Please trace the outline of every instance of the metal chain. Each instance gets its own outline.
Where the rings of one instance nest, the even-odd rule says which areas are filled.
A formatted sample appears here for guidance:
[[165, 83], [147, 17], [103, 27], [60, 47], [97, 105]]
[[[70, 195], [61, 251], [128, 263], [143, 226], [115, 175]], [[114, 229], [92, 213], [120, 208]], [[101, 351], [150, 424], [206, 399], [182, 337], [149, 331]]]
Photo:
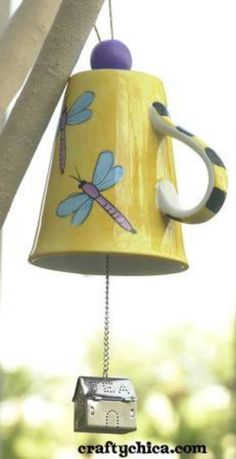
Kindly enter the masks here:
[[110, 339], [109, 335], [110, 331], [109, 329], [110, 325], [109, 302], [109, 289], [110, 285], [109, 272], [109, 255], [106, 255], [106, 259], [105, 274], [106, 278], [105, 283], [105, 310], [104, 331], [104, 343], [103, 364], [103, 377], [108, 379], [109, 365], [110, 356], [109, 351], [110, 351], [109, 347]]

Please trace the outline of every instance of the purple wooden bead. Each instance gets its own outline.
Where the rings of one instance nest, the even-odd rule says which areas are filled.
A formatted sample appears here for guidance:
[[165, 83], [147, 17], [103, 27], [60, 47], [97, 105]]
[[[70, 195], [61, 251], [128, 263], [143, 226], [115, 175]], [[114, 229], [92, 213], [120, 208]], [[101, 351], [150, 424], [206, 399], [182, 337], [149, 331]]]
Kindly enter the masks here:
[[126, 45], [120, 41], [112, 39], [113, 40], [106, 40], [101, 42], [96, 45], [92, 52], [90, 61], [92, 69], [117, 69], [130, 70], [132, 65], [132, 57], [130, 52]]

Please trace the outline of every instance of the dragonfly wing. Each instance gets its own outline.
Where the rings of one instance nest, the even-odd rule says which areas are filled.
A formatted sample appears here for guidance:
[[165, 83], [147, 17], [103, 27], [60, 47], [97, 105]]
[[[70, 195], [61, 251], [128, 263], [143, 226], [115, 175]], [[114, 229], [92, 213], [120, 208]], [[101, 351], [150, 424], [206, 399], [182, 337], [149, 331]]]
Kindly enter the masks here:
[[91, 211], [93, 204], [93, 200], [89, 197], [87, 197], [87, 199], [74, 214], [74, 215], [72, 219], [72, 224], [78, 226], [82, 224], [86, 219]]
[[90, 106], [94, 99], [95, 95], [93, 92], [89, 91], [85, 91], [82, 95], [78, 97], [69, 109], [68, 112], [68, 116], [77, 114], [77, 113], [81, 112], [86, 109]]
[[74, 125], [82, 123], [86, 121], [91, 118], [92, 114], [91, 110], [83, 110], [83, 111], [76, 113], [75, 113], [71, 115], [69, 114], [67, 118], [67, 124], [70, 125]]
[[71, 195], [59, 204], [56, 211], [57, 216], [61, 217], [65, 217], [78, 210], [79, 210], [82, 205], [89, 199], [87, 195], [84, 193], [76, 193]]
[[116, 166], [112, 168], [104, 179], [98, 186], [98, 188], [102, 191], [103, 191], [113, 186], [120, 181], [124, 174], [124, 170], [122, 166]]
[[102, 183], [112, 169], [114, 164], [114, 156], [112, 152], [110, 151], [102, 151], [98, 157], [94, 172], [92, 179], [92, 183], [93, 182], [95, 186], [99, 187], [100, 183]]

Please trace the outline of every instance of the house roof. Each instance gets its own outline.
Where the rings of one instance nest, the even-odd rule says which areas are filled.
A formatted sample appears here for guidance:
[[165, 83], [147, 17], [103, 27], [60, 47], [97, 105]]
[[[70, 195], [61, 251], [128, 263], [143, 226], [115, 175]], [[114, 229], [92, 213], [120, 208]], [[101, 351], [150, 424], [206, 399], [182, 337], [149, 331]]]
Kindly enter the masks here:
[[74, 395], [72, 400], [74, 401], [80, 397], [81, 393], [88, 399], [97, 400], [109, 400], [132, 401], [136, 401], [136, 394], [133, 386], [130, 380], [126, 378], [119, 378], [89, 377], [85, 377], [81, 376], [78, 379]]

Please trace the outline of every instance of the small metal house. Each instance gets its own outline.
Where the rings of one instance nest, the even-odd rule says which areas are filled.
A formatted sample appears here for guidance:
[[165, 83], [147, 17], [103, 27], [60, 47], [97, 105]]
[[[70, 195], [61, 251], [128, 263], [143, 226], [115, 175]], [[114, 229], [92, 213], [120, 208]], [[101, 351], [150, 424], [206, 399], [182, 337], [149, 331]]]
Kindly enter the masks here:
[[79, 377], [77, 383], [75, 393], [73, 399], [75, 411], [74, 412], [74, 432], [118, 433], [126, 433], [136, 430], [136, 416], [137, 400], [133, 385], [129, 379], [123, 378], [85, 377]]

